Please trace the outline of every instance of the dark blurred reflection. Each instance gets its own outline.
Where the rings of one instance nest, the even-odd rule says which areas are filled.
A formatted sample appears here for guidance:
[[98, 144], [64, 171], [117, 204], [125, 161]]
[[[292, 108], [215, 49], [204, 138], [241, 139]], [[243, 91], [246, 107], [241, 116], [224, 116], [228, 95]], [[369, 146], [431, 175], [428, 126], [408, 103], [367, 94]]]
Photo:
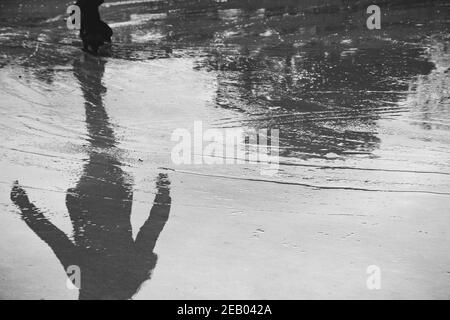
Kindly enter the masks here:
[[[367, 32], [352, 20], [351, 11], [343, 11], [337, 14], [327, 14], [337, 8], [330, 7], [319, 15], [312, 14], [305, 18], [299, 16], [291, 17], [290, 12], [294, 12], [288, 1], [279, 7], [269, 7], [259, 13], [239, 10], [230, 10], [222, 14], [227, 20], [215, 34], [214, 41], [203, 45], [207, 57], [198, 59], [196, 68], [215, 72], [217, 76], [217, 93], [216, 102], [219, 107], [235, 110], [243, 114], [232, 121], [217, 122], [218, 126], [247, 126], [255, 128], [280, 129], [281, 156], [304, 158], [358, 154], [370, 156], [380, 145], [377, 122], [381, 117], [397, 115], [404, 110], [398, 103], [405, 100], [415, 77], [429, 74], [436, 66], [427, 56], [427, 48], [419, 44], [418, 37], [411, 40], [406, 27], [401, 30], [390, 28], [407, 16], [417, 19], [417, 8], [413, 13], [400, 10], [401, 15], [383, 25], [391, 31], [383, 31], [399, 40]], [[233, 15], [236, 23], [231, 23]]]
[[429, 75], [417, 77], [409, 89], [414, 93], [409, 95], [408, 102], [415, 111], [410, 117], [415, 120], [415, 124], [420, 126], [423, 130], [449, 130], [447, 119], [450, 119], [450, 110], [448, 107], [450, 103], [450, 35], [447, 35], [447, 42], [435, 42], [429, 52], [430, 59], [434, 62], [435, 66], [434, 70]]
[[351, 50], [338, 50], [325, 44], [316, 44], [303, 48], [296, 48], [293, 44], [285, 43], [277, 46], [264, 46], [252, 51], [243, 45], [231, 52], [224, 50], [211, 50], [210, 56], [199, 63], [199, 67], [216, 71], [218, 80], [217, 103], [220, 107], [233, 109], [247, 115], [246, 120], [224, 123], [224, 125], [243, 125], [260, 128], [279, 128], [283, 156], [295, 156], [318, 157], [330, 153], [340, 154], [353, 153], [368, 154], [378, 147], [380, 141], [377, 135], [377, 127], [376, 122], [382, 114], [396, 114], [399, 108], [396, 103], [405, 97], [409, 89], [407, 80], [417, 75], [430, 73], [434, 65], [422, 57], [424, 49], [410, 49], [401, 51], [394, 45], [385, 44], [383, 48], [355, 48]]
[[102, 83], [102, 79], [105, 67], [105, 61], [85, 55], [85, 61], [74, 61], [74, 73], [80, 85], [85, 101], [86, 121], [89, 139], [89, 158], [83, 169], [82, 174], [75, 188], [67, 190], [66, 202], [74, 232], [72, 241], [46, 218], [39, 209], [30, 202], [25, 192], [17, 182], [13, 189], [10, 197], [21, 210], [24, 221], [38, 236], [50, 246], [66, 271], [71, 266], [78, 266], [81, 271], [80, 299], [129, 299], [136, 293], [143, 282], [149, 279], [157, 261], [157, 255], [153, 252], [156, 242], [168, 219], [171, 204], [170, 185], [167, 175], [161, 174], [157, 177], [156, 184], [157, 193], [148, 219], [133, 241], [130, 219], [133, 197], [132, 178], [121, 169], [120, 153], [114, 133], [104, 106], [102, 97], [106, 90]]
[[[360, 14], [362, 3], [356, 4], [350, 1], [330, 1], [329, 5], [319, 6], [316, 1], [281, 1], [231, 1], [216, 3], [217, 8], [199, 5], [183, 6], [187, 1], [174, 2], [179, 9], [170, 11], [164, 18], [139, 25], [132, 31], [140, 35], [156, 31], [164, 36], [158, 39], [158, 44], [181, 50], [186, 50], [197, 59], [196, 68], [215, 72], [217, 76], [217, 90], [216, 105], [243, 113], [231, 121], [216, 124], [220, 126], [248, 126], [254, 128], [280, 129], [281, 156], [310, 158], [314, 157], [356, 155], [372, 156], [381, 143], [378, 134], [378, 120], [407, 111], [398, 104], [407, 98], [410, 84], [417, 76], [430, 74], [435, 64], [429, 60], [425, 43], [428, 33], [434, 33], [445, 16], [432, 6], [426, 6], [427, 1], [422, 1], [423, 5], [411, 8], [400, 1], [396, 1], [395, 11], [384, 20], [382, 32], [369, 32], [365, 26], [365, 15]], [[415, 24], [422, 25], [429, 22], [431, 30], [420, 30]]]

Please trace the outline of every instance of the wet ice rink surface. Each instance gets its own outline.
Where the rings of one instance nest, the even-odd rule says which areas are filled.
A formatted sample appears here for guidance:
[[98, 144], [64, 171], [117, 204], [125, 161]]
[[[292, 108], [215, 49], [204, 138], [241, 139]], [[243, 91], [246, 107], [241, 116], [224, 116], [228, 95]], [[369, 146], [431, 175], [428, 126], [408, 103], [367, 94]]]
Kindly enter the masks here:
[[[0, 169], [0, 298], [39, 299], [76, 299], [83, 294], [66, 288], [65, 267], [80, 264], [87, 275], [81, 290], [87, 298], [181, 299], [450, 298], [450, 168], [450, 79], [449, 5], [394, 7], [384, 13], [381, 31], [366, 30], [364, 9], [337, 13], [282, 14], [279, 9], [263, 10], [259, 8], [160, 12], [146, 3], [127, 6], [108, 2], [102, 9], [102, 17], [114, 29], [114, 52], [111, 58], [96, 58], [82, 53], [76, 33], [66, 30], [63, 14], [67, 5], [36, 1], [17, 7], [6, 1], [0, 8]], [[171, 133], [178, 128], [193, 129], [194, 121], [202, 121], [204, 128], [264, 128], [280, 130], [280, 170], [275, 176], [261, 176], [261, 165], [173, 165]], [[42, 214], [35, 220], [26, 218], [10, 198], [12, 186], [16, 180]], [[382, 290], [367, 290], [367, 266], [378, 265], [382, 272]], [[155, 246], [148, 253], [138, 250]], [[151, 207], [154, 219], [148, 219]]]

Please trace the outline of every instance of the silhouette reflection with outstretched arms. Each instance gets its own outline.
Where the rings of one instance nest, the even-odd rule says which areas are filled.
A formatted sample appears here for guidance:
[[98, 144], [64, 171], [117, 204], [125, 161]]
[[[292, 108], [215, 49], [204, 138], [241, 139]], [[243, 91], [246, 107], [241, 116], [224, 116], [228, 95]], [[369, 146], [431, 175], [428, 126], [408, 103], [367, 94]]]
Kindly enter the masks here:
[[79, 295], [79, 299], [130, 299], [139, 289], [143, 282], [149, 279], [157, 261], [157, 255], [153, 252], [158, 238], [168, 219], [171, 204], [170, 185], [167, 175], [160, 173], [156, 180], [157, 193], [149, 217], [133, 240], [130, 220], [132, 205], [132, 178], [122, 170], [119, 158], [120, 150], [101, 98], [107, 89], [101, 84], [106, 62], [86, 55], [85, 60], [74, 62], [74, 73], [81, 87], [85, 102], [85, 107], [89, 146], [89, 157], [76, 187], [67, 191], [66, 202], [74, 232], [72, 239], [52, 224], [34, 204], [30, 202], [26, 193], [17, 181], [13, 187], [11, 194], [12, 201], [20, 208], [22, 218], [35, 233], [50, 246], [66, 271], [71, 266], [79, 266], [81, 275]]

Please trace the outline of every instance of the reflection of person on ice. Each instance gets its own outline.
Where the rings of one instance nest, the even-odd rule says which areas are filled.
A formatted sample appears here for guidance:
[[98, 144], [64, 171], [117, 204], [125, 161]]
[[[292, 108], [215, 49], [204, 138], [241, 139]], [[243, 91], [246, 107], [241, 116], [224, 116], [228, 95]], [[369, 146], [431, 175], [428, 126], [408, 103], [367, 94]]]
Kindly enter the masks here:
[[76, 5], [81, 9], [81, 23], [80, 36], [83, 42], [84, 51], [85, 50], [94, 54], [108, 54], [111, 49], [111, 39], [113, 32], [111, 28], [104, 22], [100, 19], [99, 7], [105, 0], [77, 0]]

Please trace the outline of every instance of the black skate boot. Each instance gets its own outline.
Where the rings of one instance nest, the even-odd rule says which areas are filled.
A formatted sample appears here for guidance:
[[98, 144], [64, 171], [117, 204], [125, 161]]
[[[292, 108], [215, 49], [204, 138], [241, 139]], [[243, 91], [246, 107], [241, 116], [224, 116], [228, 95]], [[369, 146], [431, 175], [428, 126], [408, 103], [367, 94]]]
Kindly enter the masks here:
[[100, 19], [99, 7], [105, 0], [78, 0], [76, 4], [80, 7], [81, 13], [81, 23], [80, 36], [83, 42], [83, 50], [92, 54], [106, 56], [111, 55], [112, 44], [111, 40], [113, 33], [112, 29], [104, 22]]

